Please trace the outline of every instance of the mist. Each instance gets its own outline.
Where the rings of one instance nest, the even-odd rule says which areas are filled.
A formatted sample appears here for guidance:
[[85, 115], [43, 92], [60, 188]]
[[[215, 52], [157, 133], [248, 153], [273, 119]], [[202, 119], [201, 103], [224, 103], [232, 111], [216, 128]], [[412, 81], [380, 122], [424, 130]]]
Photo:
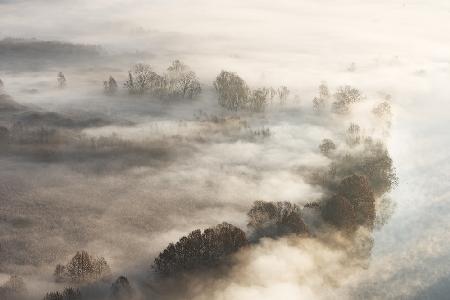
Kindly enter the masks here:
[[[450, 62], [448, 37], [450, 4], [445, 1], [284, 1], [119, 1], [0, 1], [0, 268], [0, 299], [70, 299], [47, 294], [73, 287], [86, 299], [446, 299], [449, 291], [449, 186], [446, 174], [450, 171], [447, 136]], [[222, 228], [245, 235], [245, 242], [235, 243], [217, 258], [212, 253], [205, 264], [204, 254], [191, 254], [196, 264], [162, 255], [173, 244], [184, 250], [183, 238], [199, 228], [198, 242], [208, 240], [200, 234], [214, 233], [223, 244]], [[73, 256], [86, 250], [95, 269], [95, 259], [104, 258], [109, 270], [86, 281], [55, 275], [57, 264], [70, 269]], [[368, 189], [363, 205], [353, 203], [344, 180], [349, 178]], [[219, 80], [221, 72], [238, 83], [237, 75], [246, 85], [221, 88]], [[335, 109], [340, 96], [353, 97], [344, 114]], [[179, 74], [191, 76], [182, 94], [177, 93]], [[143, 73], [152, 81], [141, 90], [137, 84]], [[230, 93], [245, 104], [226, 102]], [[289, 90], [286, 96], [281, 93], [283, 85]], [[260, 208], [272, 209], [268, 215]], [[322, 86], [329, 92], [322, 95]]]

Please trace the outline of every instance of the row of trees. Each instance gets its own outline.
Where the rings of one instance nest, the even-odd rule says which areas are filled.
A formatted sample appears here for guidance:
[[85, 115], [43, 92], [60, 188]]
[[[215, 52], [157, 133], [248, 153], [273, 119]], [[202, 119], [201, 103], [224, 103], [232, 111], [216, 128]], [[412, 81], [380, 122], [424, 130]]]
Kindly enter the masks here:
[[307, 235], [308, 231], [302, 218], [300, 206], [287, 202], [272, 202], [256, 201], [248, 213], [249, 220], [248, 225], [250, 233], [250, 238], [248, 239], [244, 231], [228, 223], [223, 223], [205, 230], [194, 230], [186, 236], [182, 237], [178, 242], [169, 244], [167, 248], [161, 252], [155, 260], [152, 268], [158, 273], [162, 275], [172, 275], [197, 269], [213, 267], [225, 262], [229, 256], [248, 244], [250, 242], [256, 242], [261, 238], [266, 237], [275, 238], [282, 236], [291, 234], [302, 235]]
[[[124, 276], [119, 276], [112, 284], [110, 289], [110, 293], [111, 297], [107, 299], [122, 300], [130, 300], [135, 294], [135, 292], [127, 278]], [[43, 300], [83, 300], [82, 294], [80, 289], [78, 288], [67, 287], [62, 291], [49, 292], [44, 296]]]
[[353, 104], [361, 102], [363, 100], [363, 96], [359, 90], [348, 85], [338, 87], [335, 93], [331, 96], [328, 86], [323, 81], [320, 85], [318, 90], [319, 96], [313, 98], [313, 108], [317, 113], [321, 113], [325, 111], [332, 97], [334, 100], [331, 104], [331, 109], [333, 113], [340, 114], [346, 114], [350, 112]]
[[142, 95], [147, 94], [160, 98], [184, 98], [193, 99], [201, 93], [201, 85], [195, 73], [187, 65], [176, 59], [167, 69], [166, 74], [160, 75], [153, 71], [150, 65], [144, 64], [142, 63], [134, 65], [132, 69], [128, 74], [128, 79], [124, 85], [128, 90], [130, 94]]
[[69, 287], [70, 288], [66, 288], [61, 292], [58, 291], [54, 292], [50, 292], [45, 295], [43, 299], [44, 300], [80, 300], [82, 299], [80, 290]]

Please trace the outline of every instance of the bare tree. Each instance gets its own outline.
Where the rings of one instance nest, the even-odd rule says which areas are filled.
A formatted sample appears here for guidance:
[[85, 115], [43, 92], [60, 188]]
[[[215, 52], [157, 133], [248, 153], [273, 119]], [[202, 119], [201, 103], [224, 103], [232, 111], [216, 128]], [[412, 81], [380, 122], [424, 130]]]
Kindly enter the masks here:
[[199, 82], [198, 79], [193, 71], [189, 71], [179, 75], [175, 84], [174, 89], [173, 91], [174, 95], [184, 98], [187, 98], [192, 99], [199, 95], [201, 92], [201, 87]]
[[148, 93], [155, 94], [162, 88], [163, 88], [165, 83], [164, 78], [160, 76], [152, 70], [151, 66], [146, 64], [140, 63], [135, 65], [134, 65], [131, 71], [129, 71], [128, 78], [124, 85], [128, 89], [130, 94], [134, 94], [141, 95]]
[[336, 113], [341, 114], [345, 114], [350, 112], [350, 107], [352, 104], [360, 102], [363, 99], [361, 94], [359, 90], [350, 86], [346, 85], [346, 86], [339, 87], [337, 91], [334, 96], [335, 97], [335, 101], [333, 103], [333, 111]]
[[188, 98], [192, 99], [201, 93], [201, 88], [200, 83], [195, 73], [186, 65], [179, 60], [175, 60], [167, 69], [166, 79], [168, 87], [168, 92], [170, 96], [175, 97]]

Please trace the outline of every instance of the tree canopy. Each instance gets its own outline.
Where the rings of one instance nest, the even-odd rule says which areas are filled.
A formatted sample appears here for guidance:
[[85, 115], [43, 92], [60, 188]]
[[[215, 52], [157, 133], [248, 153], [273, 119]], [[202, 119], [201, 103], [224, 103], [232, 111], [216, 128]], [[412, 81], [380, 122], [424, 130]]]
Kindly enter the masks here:
[[204, 230], [203, 233], [199, 230], [194, 230], [187, 236], [182, 237], [178, 242], [169, 244], [167, 248], [161, 252], [154, 262], [153, 267], [155, 271], [163, 275], [168, 275], [190, 270], [218, 265], [222, 262], [229, 256], [247, 244], [246, 235], [242, 230], [225, 222], [215, 226]]

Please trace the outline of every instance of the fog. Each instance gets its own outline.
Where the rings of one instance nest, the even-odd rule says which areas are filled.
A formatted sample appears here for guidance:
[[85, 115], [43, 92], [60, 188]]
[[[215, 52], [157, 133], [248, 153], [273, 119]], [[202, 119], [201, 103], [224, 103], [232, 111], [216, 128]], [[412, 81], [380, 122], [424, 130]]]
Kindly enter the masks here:
[[[62, 290], [69, 285], [80, 289], [84, 299], [110, 299], [110, 285], [120, 275], [126, 275], [134, 291], [133, 299], [445, 299], [450, 291], [449, 200], [448, 110], [450, 63], [448, 39], [450, 4], [445, 1], [357, 1], [353, 0], [287, 1], [106, 1], [0, 0], [0, 93], [0, 125], [13, 132], [19, 123], [26, 129], [12, 142], [0, 143], [0, 287], [12, 274], [22, 277], [26, 286], [26, 299], [42, 299], [47, 292]], [[236, 251], [222, 265], [187, 272], [170, 278], [159, 278], [151, 266], [161, 251], [196, 229], [204, 230], [224, 221], [238, 227], [251, 237], [247, 212], [257, 200], [278, 202], [287, 201], [299, 206], [310, 235], [292, 235], [262, 238]], [[399, 184], [381, 192], [374, 187], [376, 215], [374, 228], [358, 227], [350, 236], [328, 224], [307, 203], [325, 203], [336, 190], [337, 182], [354, 171], [346, 155], [366, 161], [371, 148], [362, 142], [355, 147], [347, 143], [349, 126], [353, 123], [360, 125], [362, 138], [369, 137], [384, 144], [394, 165]], [[202, 91], [195, 99], [160, 100], [156, 95], [132, 95], [124, 86], [135, 63], [147, 63], [159, 74], [164, 74], [172, 61], [179, 59], [197, 74]], [[262, 112], [228, 111], [220, 106], [213, 82], [222, 70], [236, 72], [252, 88], [288, 86], [290, 92], [285, 102], [274, 98]], [[59, 282], [53, 277], [56, 264], [66, 264], [80, 250], [105, 258], [113, 273], [110, 281], [85, 284]], [[323, 81], [333, 95], [340, 86], [349, 85], [360, 90], [363, 100], [353, 105], [348, 115], [329, 113], [333, 96], [329, 100], [327, 113], [315, 113], [312, 101]], [[388, 100], [393, 115], [389, 120], [381, 119], [372, 113], [374, 106]], [[332, 155], [324, 155], [318, 147], [326, 137], [337, 144]], [[113, 75], [119, 87], [114, 95], [105, 94], [103, 82]], [[337, 164], [338, 174], [332, 181], [325, 175], [330, 165]], [[56, 79], [61, 71], [67, 80], [63, 89]]]

